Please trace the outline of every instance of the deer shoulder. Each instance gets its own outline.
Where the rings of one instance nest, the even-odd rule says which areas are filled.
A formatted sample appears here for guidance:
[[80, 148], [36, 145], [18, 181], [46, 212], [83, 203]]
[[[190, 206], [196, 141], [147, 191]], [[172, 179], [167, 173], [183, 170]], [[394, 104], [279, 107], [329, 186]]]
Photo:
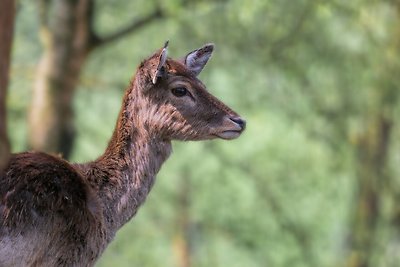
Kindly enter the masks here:
[[[101, 235], [101, 229], [98, 210], [96, 199], [78, 172], [66, 161], [56, 156], [37, 152], [27, 152], [13, 155], [7, 168], [7, 173], [1, 175], [0, 184], [0, 240], [0, 266], [67, 266], [69, 260], [83, 255], [72, 257], [64, 251], [76, 251], [76, 248], [93, 246], [93, 251], [97, 250], [88, 238], [93, 234]], [[27, 251], [20, 256], [6, 257], [7, 253], [18, 251]], [[42, 244], [43, 249], [33, 246], [34, 242]], [[48, 262], [48, 255], [52, 255], [53, 262]], [[59, 253], [61, 247], [64, 253]], [[13, 262], [7, 262], [10, 258]], [[85, 254], [86, 258], [91, 257]], [[46, 258], [46, 262], [41, 261]]]

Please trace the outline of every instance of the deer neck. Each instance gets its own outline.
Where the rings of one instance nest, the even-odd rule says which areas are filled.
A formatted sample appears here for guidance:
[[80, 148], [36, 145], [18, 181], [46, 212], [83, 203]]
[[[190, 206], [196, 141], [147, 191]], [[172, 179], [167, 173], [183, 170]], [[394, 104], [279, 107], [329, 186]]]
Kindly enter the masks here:
[[169, 157], [171, 150], [171, 144], [170, 140], [163, 140], [150, 132], [143, 124], [138, 113], [142, 108], [140, 101], [136, 101], [133, 99], [141, 99], [135, 95], [135, 88], [127, 91], [124, 98], [122, 107], [113, 136], [105, 152], [98, 160], [93, 163], [93, 167], [101, 174], [93, 175], [93, 177], [96, 181], [95, 186], [103, 206], [103, 214], [106, 224], [110, 230], [116, 231], [134, 216], [140, 205], [144, 202], [154, 183], [156, 175], [160, 169], [162, 164]]

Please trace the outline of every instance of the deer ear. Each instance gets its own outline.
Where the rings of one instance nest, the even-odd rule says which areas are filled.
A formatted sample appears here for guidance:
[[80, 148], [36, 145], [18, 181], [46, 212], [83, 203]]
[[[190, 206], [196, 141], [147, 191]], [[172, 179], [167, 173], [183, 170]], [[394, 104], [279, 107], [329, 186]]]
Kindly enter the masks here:
[[168, 42], [167, 40], [163, 48], [160, 53], [158, 58], [158, 62], [156, 70], [152, 74], [152, 83], [155, 84], [158, 82], [159, 78], [163, 77], [165, 73], [165, 65], [167, 58], [167, 53], [169, 40]]
[[204, 46], [189, 53], [186, 56], [183, 60], [183, 62], [189, 70], [193, 72], [196, 76], [199, 75], [211, 56], [214, 48], [214, 44], [210, 43], [205, 45]]

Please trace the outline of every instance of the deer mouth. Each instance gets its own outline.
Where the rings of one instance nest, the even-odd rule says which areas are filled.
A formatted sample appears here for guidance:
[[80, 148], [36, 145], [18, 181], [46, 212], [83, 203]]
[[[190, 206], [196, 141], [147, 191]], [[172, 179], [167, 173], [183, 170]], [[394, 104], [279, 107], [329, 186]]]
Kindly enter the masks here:
[[244, 130], [246, 126], [246, 121], [241, 118], [237, 116], [226, 116], [223, 121], [221, 129], [214, 135], [222, 139], [229, 140], [234, 139], [240, 136], [240, 135]]
[[226, 140], [230, 140], [238, 138], [242, 132], [242, 130], [228, 130], [220, 133], [214, 134], [218, 137]]

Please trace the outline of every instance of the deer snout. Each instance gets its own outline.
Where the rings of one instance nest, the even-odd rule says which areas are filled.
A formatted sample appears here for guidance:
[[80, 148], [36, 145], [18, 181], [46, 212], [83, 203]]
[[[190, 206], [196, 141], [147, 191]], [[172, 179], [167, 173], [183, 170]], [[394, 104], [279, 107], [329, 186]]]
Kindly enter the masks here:
[[245, 129], [246, 125], [246, 121], [240, 117], [230, 117], [229, 119], [238, 125], [241, 129], [242, 132]]
[[240, 136], [240, 135], [243, 131], [244, 130], [246, 125], [246, 121], [240, 117], [236, 116], [225, 116], [223, 120], [222, 124], [218, 131], [215, 135], [220, 138], [230, 140], [230, 139], [234, 139]]

